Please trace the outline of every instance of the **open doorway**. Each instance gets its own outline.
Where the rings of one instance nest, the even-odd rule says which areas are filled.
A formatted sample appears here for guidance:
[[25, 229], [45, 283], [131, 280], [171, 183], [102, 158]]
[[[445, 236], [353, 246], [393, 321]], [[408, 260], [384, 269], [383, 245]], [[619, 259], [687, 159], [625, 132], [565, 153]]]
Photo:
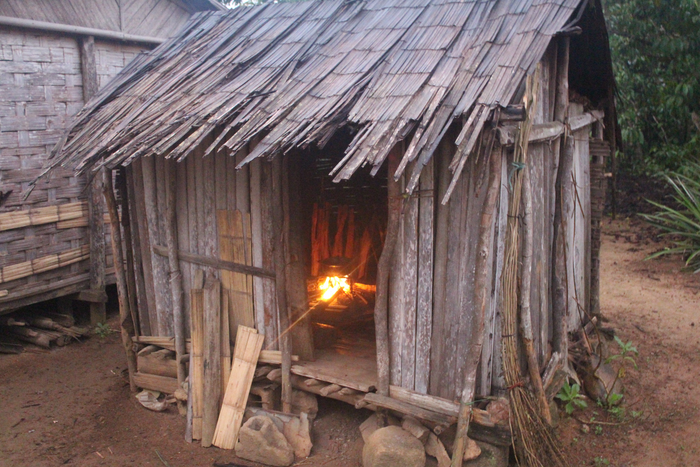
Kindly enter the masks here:
[[385, 166], [373, 177], [366, 168], [359, 169], [350, 180], [334, 183], [329, 173], [343, 156], [343, 151], [351, 139], [348, 133], [342, 132], [321, 149], [314, 148], [304, 152], [300, 159], [302, 185], [300, 189], [303, 209], [303, 232], [307, 269], [307, 289], [310, 308], [310, 319], [313, 332], [316, 361], [305, 365], [317, 372], [316, 377], [334, 382], [342, 376], [349, 378], [346, 386], [358, 385], [357, 389], [366, 391], [376, 382], [376, 348], [374, 318], [374, 309], [378, 258], [382, 251], [387, 219], [387, 170]]

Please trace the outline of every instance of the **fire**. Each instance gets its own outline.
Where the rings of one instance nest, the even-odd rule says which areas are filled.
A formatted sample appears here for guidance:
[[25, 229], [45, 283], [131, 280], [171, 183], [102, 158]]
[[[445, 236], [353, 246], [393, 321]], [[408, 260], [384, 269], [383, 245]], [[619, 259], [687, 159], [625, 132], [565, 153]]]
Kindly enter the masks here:
[[343, 289], [346, 293], [350, 293], [350, 286], [348, 283], [348, 277], [328, 276], [323, 283], [319, 286], [319, 290], [324, 291], [320, 299], [325, 301], [330, 300], [336, 293], [339, 289]]

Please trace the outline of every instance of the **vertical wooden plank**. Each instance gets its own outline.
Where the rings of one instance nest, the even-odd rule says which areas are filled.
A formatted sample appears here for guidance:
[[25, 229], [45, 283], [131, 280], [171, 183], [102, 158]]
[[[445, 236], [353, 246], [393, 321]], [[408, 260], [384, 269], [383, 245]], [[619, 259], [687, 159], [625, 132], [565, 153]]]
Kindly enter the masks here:
[[[204, 300], [203, 289], [199, 288], [194, 288], [190, 290], [191, 327], [192, 331], [191, 350], [192, 356], [190, 372], [190, 384], [192, 388], [192, 438], [198, 440], [202, 438], [202, 424], [204, 389]], [[203, 287], [201, 283], [195, 287]], [[201, 279], [201, 270], [198, 271]]]
[[[273, 233], [274, 228], [272, 217], [272, 191], [273, 187], [271, 163], [263, 161], [261, 165], [260, 187], [262, 238], [262, 261], [263, 267], [275, 271], [278, 267], [274, 260]], [[263, 283], [263, 300], [265, 345], [266, 349], [278, 349], [278, 332], [280, 328], [279, 317], [277, 311], [277, 303], [275, 283], [266, 279]]]
[[223, 403], [224, 396], [229, 380], [231, 373], [231, 336], [237, 337], [230, 332], [230, 324], [229, 320], [230, 316], [227, 311], [229, 308], [229, 297], [222, 288], [221, 303], [221, 321], [220, 325], [221, 339], [221, 381], [222, 385], [221, 396], [221, 403]]
[[[261, 196], [261, 161], [257, 159], [250, 163], [250, 205], [251, 219], [252, 241], [252, 255], [253, 265], [257, 267], [263, 267], [262, 215]], [[264, 284], [263, 279], [259, 277], [253, 278], [254, 304], [256, 329], [266, 335], [265, 342], [266, 349], [272, 342], [267, 335], [268, 330], [265, 328], [264, 293]]]
[[417, 300], [418, 260], [418, 222], [419, 192], [414, 194], [405, 201], [403, 225], [403, 272], [402, 272], [404, 287], [402, 300], [404, 317], [403, 324], [401, 358], [401, 386], [407, 389], [414, 389], [415, 385], [416, 338]]
[[[247, 165], [242, 168], [233, 172], [235, 176], [235, 196], [236, 208], [243, 213], [247, 213], [251, 212], [250, 207], [250, 202], [251, 195], [250, 188], [249, 175], [250, 165]], [[234, 167], [244, 159], [247, 155], [247, 150], [243, 149], [235, 155], [235, 159], [231, 159]]]
[[227, 193], [226, 198], [226, 209], [232, 211], [237, 209], [236, 200], [236, 193], [237, 189], [236, 182], [237, 175], [235, 167], [236, 166], [235, 157], [229, 155], [225, 156], [226, 178]]
[[167, 297], [170, 291], [167, 276], [167, 259], [154, 253], [151, 246], [158, 243], [160, 239], [158, 216], [158, 208], [156, 190], [156, 177], [154, 156], [141, 157], [144, 188], [145, 211], [150, 243], [147, 250], [151, 253], [151, 261], [153, 268], [153, 279], [155, 294], [156, 313], [158, 317], [158, 335], [165, 336], [173, 336], [172, 320], [168, 319], [170, 313]]
[[153, 275], [153, 267], [152, 254], [150, 244], [150, 236], [145, 206], [145, 193], [143, 181], [143, 164], [142, 159], [136, 159], [132, 165], [133, 169], [135, 210], [139, 234], [141, 257], [143, 264], [144, 287], [147, 305], [147, 311], [149, 318], [151, 335], [159, 335], [159, 327], [155, 294], [155, 287]]
[[284, 181], [283, 190], [288, 213], [286, 221], [288, 226], [288, 231], [286, 252], [288, 302], [292, 323], [296, 323], [292, 329], [292, 345], [293, 353], [302, 359], [309, 361], [314, 360], [314, 350], [313, 337], [309, 315], [307, 314], [308, 304], [306, 277], [306, 269], [304, 259], [303, 219], [301, 194], [300, 189], [302, 181], [298, 164], [285, 155], [283, 171]]
[[[198, 214], [199, 206], [197, 202], [196, 164], [197, 154], [195, 150], [190, 156], [185, 159], [187, 184], [187, 217], [189, 240], [188, 251], [194, 253], [198, 253], [199, 232], [200, 226], [198, 223]], [[195, 271], [198, 269], [196, 265], [189, 264], [190, 275], [192, 282], [191, 288], [194, 288]]]
[[204, 197], [205, 186], [204, 173], [204, 168], [203, 151], [199, 148], [195, 149], [190, 157], [195, 159], [195, 200], [197, 208], [196, 212], [197, 216], [196, 224], [197, 226], [197, 243], [193, 246], [197, 247], [194, 253], [202, 254], [206, 254], [206, 249], [204, 248], [206, 236], [205, 229], [205, 223], [206, 213]]
[[505, 260], [505, 240], [507, 227], [509, 198], [508, 179], [509, 155], [504, 154], [504, 162], [501, 168], [498, 214], [496, 229], [494, 236], [494, 268], [491, 303], [486, 324], [485, 342], [482, 352], [482, 361], [479, 391], [483, 394], [505, 395], [505, 382], [503, 370], [501, 349], [502, 339], [502, 319], [501, 312], [502, 306], [501, 277]]
[[[211, 183], [215, 178], [215, 156], [204, 157], [203, 163], [204, 203], [204, 236], [201, 240], [204, 246], [204, 255], [211, 257], [218, 257], [218, 240], [216, 230], [216, 202], [215, 183]], [[215, 273], [212, 267], [211, 274]]]
[[[447, 270], [448, 245], [449, 205], [444, 205], [438, 202], [436, 206], [437, 210], [435, 232], [435, 252], [433, 280], [434, 287], [432, 343], [430, 357], [431, 364], [430, 369], [429, 394], [434, 395], [440, 395], [440, 377], [444, 363], [443, 358], [445, 347], [445, 306]], [[447, 135], [441, 142], [434, 156], [437, 179], [437, 194], [435, 199], [439, 200], [443, 198], [449, 183], [449, 159], [454, 152], [453, 135]]]
[[[188, 174], [186, 162], [176, 163], [176, 178], [177, 182], [176, 199], [176, 209], [177, 231], [179, 250], [190, 251], [189, 215], [188, 210]], [[182, 276], [182, 281], [184, 294], [187, 295], [188, 291], [192, 288], [191, 265], [181, 260], [179, 266]], [[191, 331], [189, 327], [190, 300], [185, 297], [183, 300], [183, 312], [185, 327], [185, 337], [189, 336]]]
[[231, 158], [221, 151], [210, 156], [214, 161], [215, 207], [216, 210], [227, 210], [227, 191], [228, 187], [226, 174], [227, 168], [227, 159]]
[[285, 246], [286, 239], [289, 235], [288, 214], [285, 210], [283, 183], [284, 177], [282, 156], [280, 155], [271, 161], [272, 188], [271, 192], [272, 206], [273, 238], [273, 256], [275, 264], [275, 289], [277, 301], [277, 311], [279, 322], [279, 343], [282, 356], [281, 366], [282, 374], [282, 410], [287, 413], [291, 412], [292, 403], [291, 370], [291, 350], [290, 318], [288, 309]]
[[131, 165], [126, 167], [127, 197], [129, 206], [128, 213], [130, 217], [131, 227], [134, 268], [137, 296], [137, 305], [141, 335], [152, 335], [146, 287], [146, 283], [144, 277], [144, 269], [146, 266], [143, 259], [143, 246], [141, 242], [141, 233], [139, 225], [137, 211], [139, 202], [136, 198], [135, 190], [134, 186], [135, 182], [134, 167]]
[[[388, 306], [390, 366], [390, 381], [392, 385], [402, 386], [402, 366], [403, 360], [402, 355], [405, 323], [404, 302], [404, 263], [405, 259], [404, 248], [405, 244], [403, 240], [405, 230], [403, 217], [401, 218], [398, 229], [397, 240], [394, 251], [389, 279], [389, 301]], [[399, 184], [399, 193], [402, 188]], [[396, 183], [401, 184], [402, 180]]]
[[221, 321], [220, 311], [221, 297], [221, 291], [219, 281], [208, 275], [204, 288], [204, 319], [203, 325], [204, 331], [203, 354], [203, 371], [204, 391], [202, 421], [202, 446], [207, 447], [211, 446], [214, 435], [219, 413], [219, 405], [221, 398], [221, 335], [220, 331]]
[[415, 391], [427, 395], [429, 382], [433, 311], [433, 281], [434, 229], [433, 231], [435, 194], [434, 177], [434, 160], [432, 157], [422, 171], [420, 181], [419, 232], [417, 310], [416, 328]]

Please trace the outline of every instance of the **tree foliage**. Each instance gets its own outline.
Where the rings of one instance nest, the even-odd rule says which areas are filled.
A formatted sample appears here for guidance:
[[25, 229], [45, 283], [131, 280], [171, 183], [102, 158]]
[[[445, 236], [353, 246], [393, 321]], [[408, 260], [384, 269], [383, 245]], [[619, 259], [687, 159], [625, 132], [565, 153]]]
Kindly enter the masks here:
[[653, 172], [678, 169], [687, 160], [697, 158], [700, 154], [699, 130], [693, 120], [700, 112], [700, 0], [603, 0], [608, 24], [615, 76], [618, 88], [618, 114], [625, 150], [622, 161], [633, 172]]

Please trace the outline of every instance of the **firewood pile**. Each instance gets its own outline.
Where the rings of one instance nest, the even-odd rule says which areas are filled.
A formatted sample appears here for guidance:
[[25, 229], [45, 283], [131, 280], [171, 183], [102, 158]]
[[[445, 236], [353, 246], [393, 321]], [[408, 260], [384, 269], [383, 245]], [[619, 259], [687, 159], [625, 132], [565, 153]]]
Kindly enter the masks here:
[[0, 353], [20, 353], [30, 346], [36, 346], [46, 349], [54, 347], [61, 347], [81, 338], [89, 333], [89, 328], [76, 326], [74, 317], [68, 314], [43, 311], [39, 312], [33, 311], [27, 311], [0, 316]]

